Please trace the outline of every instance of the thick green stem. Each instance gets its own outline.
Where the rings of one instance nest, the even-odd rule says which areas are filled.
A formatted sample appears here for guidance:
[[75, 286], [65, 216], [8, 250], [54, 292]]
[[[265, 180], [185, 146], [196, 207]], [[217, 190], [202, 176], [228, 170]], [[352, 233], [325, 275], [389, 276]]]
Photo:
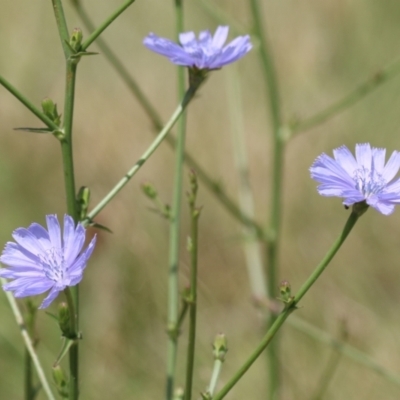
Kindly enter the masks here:
[[[264, 78], [267, 84], [267, 95], [269, 100], [270, 112], [273, 133], [271, 195], [270, 219], [269, 226], [269, 232], [272, 236], [270, 241], [267, 243], [266, 270], [269, 299], [275, 299], [277, 295], [278, 285], [278, 255], [281, 225], [282, 181], [284, 144], [281, 137], [281, 129], [282, 123], [281, 119], [280, 100], [277, 80], [271, 52], [266, 37], [266, 32], [264, 25], [262, 8], [259, 0], [250, 0], [255, 32], [260, 42], [259, 50], [263, 69]], [[269, 399], [272, 400], [279, 398], [279, 366], [278, 343], [276, 340], [269, 350], [268, 356], [269, 362]], [[274, 323], [275, 315], [271, 313], [269, 318], [268, 327]]]
[[[128, 0], [121, 6], [112, 14], [97, 28], [93, 31], [87, 39], [83, 42], [81, 47], [81, 51], [85, 51], [101, 34], [111, 23], [131, 5], [136, 0]], [[81, 5], [77, 5], [78, 9]]]
[[190, 175], [192, 190], [189, 196], [189, 200], [191, 223], [191, 234], [188, 243], [188, 249], [190, 253], [191, 262], [190, 277], [189, 311], [189, 328], [186, 371], [186, 380], [184, 400], [191, 400], [192, 396], [192, 388], [195, 352], [196, 330], [197, 306], [197, 275], [198, 253], [198, 221], [200, 214], [200, 209], [196, 208], [197, 184], [197, 178], [194, 172]]
[[61, 0], [52, 0], [53, 8], [57, 26], [60, 38], [66, 60], [72, 53], [72, 51], [68, 45], [69, 41], [69, 33], [66, 21], [62, 4]]
[[[66, 70], [66, 85], [64, 109], [64, 137], [61, 143], [65, 188], [66, 192], [67, 206], [68, 214], [74, 218], [75, 222], [78, 222], [78, 211], [76, 199], [75, 180], [74, 174], [73, 153], [72, 133], [76, 74], [77, 64], [75, 59], [67, 59]], [[69, 370], [70, 374], [69, 383], [69, 400], [77, 400], [79, 396], [79, 350], [78, 341], [77, 341], [70, 347], [69, 354]], [[79, 330], [79, 285], [70, 288], [74, 307], [74, 312], [70, 309], [71, 333], [77, 337]]]
[[[183, 173], [184, 151], [185, 147], [186, 125], [185, 116], [183, 115], [177, 127], [177, 141], [174, 180], [173, 200], [171, 210], [169, 247], [168, 276], [168, 327], [167, 364], [166, 391], [166, 400], [172, 400], [173, 397], [176, 365], [178, 338], [177, 328], [179, 317], [179, 285], [178, 281], [180, 238], [180, 229]], [[176, 38], [183, 30], [183, 0], [174, 0], [176, 17]], [[178, 95], [181, 96], [185, 89], [185, 69], [179, 66], [178, 71]]]
[[[73, 122], [75, 91], [76, 71], [79, 58], [72, 57], [73, 51], [68, 45], [70, 38], [61, 0], [52, 0], [53, 4], [56, 21], [66, 61], [66, 81], [64, 103], [64, 134], [60, 141], [61, 145], [65, 188], [66, 192], [67, 212], [78, 223], [78, 210], [76, 198], [73, 156], [72, 131]], [[77, 400], [79, 396], [79, 354], [78, 341], [75, 341], [69, 349], [69, 400]], [[77, 284], [71, 290], [72, 301], [69, 302], [71, 327], [70, 326], [71, 334], [78, 337], [79, 327], [79, 289]]]
[[352, 212], [348, 219], [342, 232], [323, 259], [297, 293], [286, 306], [284, 310], [276, 319], [260, 343], [248, 359], [229, 381], [213, 398], [213, 400], [222, 400], [226, 395], [241, 378], [271, 342], [275, 335], [289, 316], [296, 308], [298, 303], [312, 286], [325, 269], [345, 240], [359, 218], [359, 214]]
[[61, 141], [62, 156], [63, 160], [64, 179], [66, 194], [68, 214], [72, 216], [77, 223], [78, 221], [78, 211], [76, 199], [75, 180], [74, 173], [73, 154], [72, 133], [74, 108], [75, 88], [76, 73], [77, 65], [75, 60], [67, 60], [66, 71], [66, 85], [64, 109], [64, 137]]

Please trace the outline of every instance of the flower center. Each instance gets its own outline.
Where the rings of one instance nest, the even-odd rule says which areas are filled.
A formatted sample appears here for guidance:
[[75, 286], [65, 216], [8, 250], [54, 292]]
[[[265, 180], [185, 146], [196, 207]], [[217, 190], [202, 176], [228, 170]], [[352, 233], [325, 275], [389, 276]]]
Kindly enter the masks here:
[[45, 274], [47, 278], [56, 282], [62, 282], [64, 278], [65, 268], [65, 262], [63, 253], [61, 249], [51, 248], [44, 253], [37, 255], [41, 261], [43, 268]]
[[372, 171], [363, 167], [361, 167], [354, 172], [354, 176], [353, 178], [356, 184], [356, 188], [367, 198], [378, 193], [382, 191], [382, 189], [386, 186], [387, 182], [383, 179], [381, 174], [377, 173], [376, 171]]

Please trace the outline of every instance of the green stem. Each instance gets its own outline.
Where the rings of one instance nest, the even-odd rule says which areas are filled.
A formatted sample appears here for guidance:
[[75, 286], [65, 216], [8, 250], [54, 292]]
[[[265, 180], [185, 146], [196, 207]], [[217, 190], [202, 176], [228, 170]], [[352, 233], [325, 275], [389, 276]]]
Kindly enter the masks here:
[[[66, 61], [66, 82], [64, 104], [64, 134], [62, 140], [60, 140], [62, 153], [63, 166], [67, 205], [67, 212], [78, 223], [78, 210], [76, 196], [73, 157], [72, 132], [74, 107], [76, 72], [79, 58], [71, 58], [73, 51], [68, 45], [69, 41], [69, 33], [62, 5], [61, 0], [52, 0], [53, 4], [56, 21]], [[69, 400], [77, 400], [79, 396], [79, 350], [77, 339], [71, 346], [69, 350]], [[78, 338], [79, 326], [79, 288], [77, 284], [71, 290], [72, 299], [69, 299], [71, 333]]]
[[188, 104], [194, 96], [196, 89], [189, 88], [181, 104], [177, 108], [163, 129], [137, 162], [134, 165], [116, 185], [98, 204], [87, 216], [87, 218], [84, 222], [85, 226], [89, 220], [94, 218], [119, 192], [130, 180], [143, 165], [159, 146], [174, 125], [181, 116]]
[[[46, 395], [49, 400], [56, 400], [52, 392], [41, 365], [32, 340], [29, 334], [25, 323], [16, 301], [12, 293], [8, 291], [4, 291], [19, 328], [24, 342], [27, 349], [29, 353], [36, 370], [39, 380]], [[8, 282], [4, 278], [0, 278], [2, 286]]]
[[400, 73], [400, 60], [396, 60], [383, 68], [357, 87], [347, 95], [330, 106], [313, 116], [297, 123], [292, 126], [292, 133], [295, 134], [308, 130], [327, 121], [349, 107], [355, 104], [361, 100], [376, 89], [382, 84], [395, 77]]
[[5, 88], [15, 97], [27, 108], [36, 116], [50, 129], [54, 131], [59, 131], [60, 128], [50, 119], [30, 102], [27, 98], [23, 95], [13, 86], [6, 80], [0, 75], [0, 84]]
[[66, 60], [73, 53], [68, 45], [69, 41], [69, 33], [63, 9], [61, 0], [52, 0], [56, 22], [59, 33], [60, 38], [64, 53]]
[[[174, 391], [174, 387], [178, 339], [178, 334], [177, 329], [179, 317], [179, 287], [178, 280], [179, 258], [180, 236], [181, 202], [183, 179], [183, 169], [186, 129], [186, 120], [184, 115], [183, 115], [177, 128], [177, 141], [175, 165], [173, 197], [171, 209], [169, 249], [168, 274], [168, 332], [167, 357], [166, 400], [172, 400]], [[175, 5], [176, 23], [176, 38], [183, 30], [183, 0], [174, 0]], [[183, 67], [178, 67], [178, 95], [181, 96], [185, 89], [185, 71]]]
[[[262, 17], [263, 13], [259, 0], [250, 0], [255, 32], [260, 41], [260, 45], [259, 49], [263, 70], [264, 77], [267, 84], [267, 94], [269, 102], [273, 134], [271, 196], [269, 231], [272, 236], [271, 240], [267, 243], [266, 270], [269, 299], [275, 299], [277, 295], [278, 283], [278, 255], [281, 225], [281, 215], [283, 176], [283, 163], [284, 143], [282, 139], [281, 130], [282, 123], [281, 119], [280, 100], [277, 80], [271, 52], [266, 37], [266, 31]], [[279, 366], [278, 343], [277, 341], [268, 349], [269, 371], [269, 394], [268, 398], [272, 400], [279, 397]], [[268, 327], [272, 325], [276, 317], [272, 312], [269, 317]]]
[[289, 316], [297, 307], [298, 303], [312, 286], [325, 269], [345, 240], [359, 218], [359, 214], [352, 212], [348, 219], [342, 232], [323, 259], [293, 298], [291, 303], [287, 305], [283, 312], [278, 316], [260, 343], [248, 359], [229, 381], [213, 398], [213, 400], [222, 400], [232, 388], [241, 378], [271, 342], [275, 335]]
[[[68, 59], [66, 67], [66, 85], [64, 109], [64, 137], [61, 141], [62, 156], [63, 162], [65, 188], [66, 192], [68, 214], [74, 218], [75, 222], [78, 222], [78, 213], [76, 197], [73, 157], [72, 134], [76, 72], [77, 65], [74, 59]], [[79, 396], [79, 348], [78, 341], [75, 341], [69, 349], [69, 370], [70, 374], [69, 383], [69, 400], [77, 400]], [[79, 285], [75, 285], [71, 290], [72, 301], [69, 301], [71, 330], [72, 335], [78, 337], [79, 327]], [[73, 304], [75, 312], [70, 312]]]
[[185, 393], [184, 400], [191, 400], [192, 396], [192, 387], [194, 366], [196, 331], [197, 303], [197, 276], [198, 254], [198, 222], [200, 214], [200, 209], [196, 208], [197, 184], [197, 178], [195, 173], [191, 173], [190, 178], [191, 178], [192, 190], [189, 196], [189, 201], [191, 221], [191, 234], [188, 246], [191, 258], [190, 280], [189, 309], [189, 324], [188, 345], [187, 354], [186, 377]]
[[[128, 0], [113, 13], [97, 28], [93, 31], [87, 39], [83, 42], [81, 47], [81, 51], [85, 51], [101, 34], [112, 22], [130, 6], [136, 0]], [[80, 7], [77, 4], [78, 8]]]
[[70, 325], [70, 331], [74, 337], [77, 330], [76, 325], [76, 311], [74, 297], [73, 299], [72, 287], [66, 287], [66, 289], [64, 289], [64, 293], [66, 297], [69, 312], [71, 324]]
[[68, 214], [72, 216], [77, 223], [78, 221], [78, 211], [76, 199], [75, 181], [74, 172], [73, 156], [72, 133], [74, 107], [75, 89], [76, 73], [77, 65], [75, 60], [67, 60], [66, 69], [66, 84], [64, 110], [64, 137], [61, 141], [62, 156], [63, 160], [64, 178], [67, 202], [67, 206]]

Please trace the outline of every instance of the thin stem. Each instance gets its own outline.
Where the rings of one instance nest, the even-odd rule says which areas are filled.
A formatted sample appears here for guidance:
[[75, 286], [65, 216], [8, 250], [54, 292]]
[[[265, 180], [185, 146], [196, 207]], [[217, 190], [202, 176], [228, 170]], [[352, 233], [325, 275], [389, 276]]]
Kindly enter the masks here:
[[342, 244], [345, 240], [357, 221], [359, 216], [356, 212], [352, 211], [345, 226], [341, 235], [337, 239], [331, 248], [317, 267], [307, 280], [298, 291], [293, 301], [297, 304], [322, 273], [334, 256]]
[[198, 254], [198, 222], [200, 214], [200, 209], [196, 208], [197, 184], [197, 178], [194, 172], [190, 174], [192, 190], [189, 196], [189, 201], [191, 221], [191, 226], [190, 228], [191, 234], [188, 245], [188, 249], [191, 257], [190, 282], [189, 307], [189, 327], [187, 357], [185, 395], [184, 400], [191, 400], [192, 396], [192, 388], [195, 352], [196, 330], [197, 304], [197, 276]]
[[[273, 139], [271, 194], [271, 199], [269, 231], [272, 236], [271, 240], [267, 243], [266, 268], [268, 291], [269, 299], [275, 299], [277, 295], [278, 281], [278, 255], [281, 225], [281, 214], [283, 175], [283, 163], [284, 143], [282, 139], [281, 130], [282, 123], [281, 119], [280, 100], [277, 79], [273, 62], [272, 54], [266, 38], [266, 30], [264, 26], [262, 7], [259, 0], [250, 0], [255, 32], [260, 41], [259, 53], [261, 58], [263, 70], [264, 78], [267, 84], [267, 95], [269, 100], [270, 114], [272, 123]], [[279, 367], [278, 342], [276, 341], [268, 350], [269, 370], [269, 394], [268, 398], [272, 400], [278, 398], [279, 394]], [[268, 326], [271, 326], [276, 318], [274, 313], [271, 313], [269, 319]]]
[[81, 51], [85, 51], [101, 34], [112, 22], [130, 6], [136, 0], [128, 0], [113, 13], [97, 28], [93, 31], [87, 39], [83, 42], [81, 47]]
[[[56, 400], [50, 388], [50, 386], [47, 380], [34, 347], [33, 342], [28, 332], [23, 318], [16, 301], [12, 293], [8, 291], [5, 291], [6, 296], [19, 328], [24, 342], [27, 349], [37, 372], [39, 380], [46, 395], [49, 400]], [[0, 278], [2, 285], [6, 284], [7, 282], [4, 278]]]
[[397, 60], [384, 67], [357, 87], [350, 93], [317, 114], [302, 121], [293, 124], [292, 129], [293, 134], [299, 133], [310, 129], [325, 122], [361, 100], [376, 89], [382, 84], [395, 77], [400, 73], [400, 60]]
[[143, 165], [159, 146], [176, 122], [181, 116], [188, 104], [194, 96], [195, 92], [192, 88], [189, 88], [181, 104], [177, 108], [165, 126], [142, 156], [117, 184], [115, 186], [98, 204], [87, 216], [87, 218], [84, 222], [84, 226], [90, 220], [100, 213], [100, 212], [119, 192], [130, 180]]
[[[163, 125], [161, 118], [144, 93], [117, 56], [101, 37], [98, 37], [95, 44], [99, 47], [103, 56], [108, 60], [134, 95], [149, 117], [156, 130], [159, 131], [162, 129]], [[93, 23], [80, 2], [76, 3], [74, 2], [75, 7], [78, 14], [88, 31], [94, 31], [95, 27]]]
[[36, 116], [50, 129], [57, 132], [60, 128], [56, 124], [37, 108], [22, 94], [12, 85], [4, 78], [0, 74], [0, 84], [5, 88], [15, 97], [27, 108]]
[[[177, 141], [175, 165], [173, 197], [171, 209], [169, 249], [168, 272], [168, 333], [167, 356], [166, 399], [169, 400], [173, 399], [178, 339], [177, 327], [179, 316], [179, 288], [178, 279], [179, 259], [180, 237], [180, 229], [183, 176], [183, 169], [186, 129], [186, 125], [185, 116], [183, 115], [177, 128]], [[176, 23], [176, 37], [183, 31], [183, 0], [174, 0], [175, 5]], [[182, 67], [178, 67], [178, 92], [179, 98], [184, 93], [185, 83], [185, 72]]]
[[64, 53], [66, 59], [71, 55], [72, 51], [68, 45], [69, 41], [69, 33], [66, 21], [62, 4], [61, 0], [52, 0], [56, 22], [59, 33], [60, 38]]
[[271, 342], [275, 335], [289, 316], [296, 308], [301, 299], [312, 286], [325, 269], [345, 240], [357, 221], [359, 217], [358, 213], [352, 212], [348, 219], [342, 232], [332, 246], [323, 259], [298, 292], [292, 299], [291, 303], [286, 305], [285, 309], [283, 311], [276, 319], [260, 343], [248, 359], [221, 390], [213, 398], [213, 400], [222, 400], [232, 388], [241, 378]]

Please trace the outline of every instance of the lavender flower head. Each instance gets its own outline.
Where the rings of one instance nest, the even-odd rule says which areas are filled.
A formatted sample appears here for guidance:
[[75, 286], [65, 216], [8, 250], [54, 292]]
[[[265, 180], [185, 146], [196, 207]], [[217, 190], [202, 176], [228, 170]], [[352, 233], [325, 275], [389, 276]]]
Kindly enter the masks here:
[[95, 246], [96, 238], [95, 236], [86, 249], [81, 253], [85, 240], [85, 228], [80, 224], [75, 225], [73, 218], [67, 215], [64, 216], [64, 222], [63, 235], [56, 215], [46, 215], [47, 230], [37, 223], [33, 223], [27, 228], [17, 228], [12, 235], [16, 243], [12, 242], [7, 243], [0, 258], [0, 262], [10, 267], [0, 269], [0, 277], [14, 280], [4, 285], [3, 289], [7, 291], [13, 291], [15, 297], [23, 297], [41, 294], [49, 290], [51, 291], [38, 308], [47, 308], [61, 291], [67, 287], [76, 285], [82, 280], [83, 272]]
[[369, 205], [385, 215], [391, 214], [394, 210], [395, 205], [400, 203], [400, 179], [391, 182], [399, 170], [400, 166], [400, 152], [394, 151], [385, 166], [385, 158], [386, 150], [372, 147], [368, 143], [364, 144], [357, 144], [355, 150], [355, 158], [345, 145], [333, 150], [334, 159], [323, 153], [316, 159], [310, 169], [312, 178], [321, 183], [318, 187], [319, 194], [326, 196], [335, 196], [344, 198], [343, 205], [350, 206], [356, 203], [364, 201]]
[[229, 26], [219, 26], [213, 37], [208, 30], [200, 32], [198, 40], [193, 32], [187, 32], [179, 34], [179, 41], [181, 46], [167, 39], [159, 37], [152, 32], [145, 38], [143, 42], [146, 47], [155, 52], [165, 56], [173, 63], [179, 65], [202, 70], [211, 70], [218, 69], [239, 59], [249, 52], [252, 47], [249, 35], [238, 37], [225, 46], [224, 45], [228, 36]]

